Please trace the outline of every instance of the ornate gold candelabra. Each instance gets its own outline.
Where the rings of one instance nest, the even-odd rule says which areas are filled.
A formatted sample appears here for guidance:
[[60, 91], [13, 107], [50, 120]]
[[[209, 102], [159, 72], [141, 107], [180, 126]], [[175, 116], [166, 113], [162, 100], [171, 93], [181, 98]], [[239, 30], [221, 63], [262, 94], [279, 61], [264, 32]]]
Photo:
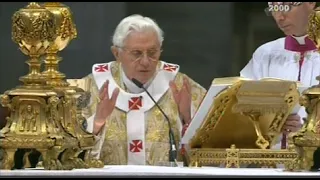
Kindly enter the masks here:
[[[56, 55], [57, 51], [65, 48], [70, 40], [62, 41], [63, 38], [71, 38], [56, 32], [68, 32], [69, 30], [62, 31], [60, 27], [66, 20], [57, 15], [59, 11], [52, 6], [54, 4], [59, 5], [59, 3], [49, 3], [50, 8], [45, 8], [36, 3], [30, 3], [28, 6], [16, 12], [13, 16], [12, 33], [14, 42], [18, 44], [22, 52], [31, 57], [28, 62], [29, 68], [29, 74], [19, 79], [25, 84], [12, 90], [6, 91], [0, 98], [2, 106], [6, 107], [11, 111], [6, 126], [1, 130], [0, 145], [5, 151], [2, 164], [0, 169], [12, 169], [14, 166], [14, 160], [15, 152], [19, 149], [25, 150], [25, 160], [31, 151], [37, 151], [41, 153], [42, 162], [45, 169], [66, 169], [96, 167], [102, 167], [103, 165], [99, 160], [93, 160], [90, 156], [90, 150], [94, 143], [93, 135], [88, 133], [83, 130], [79, 122], [81, 118], [81, 108], [87, 105], [89, 96], [78, 88], [71, 87], [63, 80], [64, 75], [58, 71], [58, 59]], [[46, 69], [42, 74], [40, 71], [40, 56], [45, 54], [48, 53], [46, 61]], [[78, 155], [84, 150], [85, 154], [83, 158]], [[63, 12], [66, 9], [61, 8]]]
[[48, 79], [47, 84], [56, 87], [56, 86], [63, 87], [68, 86], [67, 82], [63, 80], [65, 77], [64, 73], [59, 72], [58, 65], [62, 58], [58, 56], [58, 52], [66, 48], [70, 41], [77, 37], [77, 32], [76, 27], [73, 20], [71, 11], [68, 7], [63, 4], [59, 2], [47, 2], [43, 4], [43, 7], [50, 11], [54, 15], [56, 24], [56, 38], [46, 52], [46, 57], [44, 61], [45, 70], [42, 74]]
[[[42, 74], [47, 80], [47, 84], [54, 88], [55, 90], [63, 93], [65, 101], [63, 111], [60, 111], [60, 117], [64, 117], [62, 123], [67, 132], [78, 139], [80, 148], [68, 149], [66, 154], [70, 153], [77, 156], [84, 151], [84, 159], [86, 163], [79, 159], [77, 160], [78, 162], [77, 167], [101, 167], [103, 166], [102, 162], [90, 159], [90, 150], [94, 145], [94, 139], [93, 135], [86, 132], [82, 127], [82, 123], [84, 119], [82, 116], [82, 110], [89, 102], [90, 94], [82, 90], [81, 88], [69, 86], [69, 83], [64, 79], [65, 75], [58, 70], [58, 63], [63, 59], [57, 55], [58, 53], [67, 47], [70, 42], [77, 37], [77, 30], [73, 20], [72, 13], [69, 7], [59, 2], [46, 2], [42, 5], [54, 15], [56, 24], [56, 38], [46, 52], [46, 58], [44, 62], [45, 69]], [[66, 155], [61, 158], [66, 159]]]
[[[320, 109], [320, 84], [313, 86], [303, 92], [303, 94], [300, 99], [300, 104], [305, 107], [308, 115], [305, 123], [301, 130], [296, 133], [290, 134], [290, 139], [297, 148], [299, 153], [299, 157], [297, 161], [300, 169], [309, 171], [313, 165], [314, 161], [313, 156], [314, 158], [314, 153], [317, 148], [320, 148], [320, 132], [316, 130], [320, 128], [320, 115], [319, 117]], [[318, 7], [310, 16], [309, 20], [308, 29], [308, 34], [310, 39], [314, 42], [317, 47], [320, 53], [320, 8]], [[320, 75], [316, 79], [320, 82]]]

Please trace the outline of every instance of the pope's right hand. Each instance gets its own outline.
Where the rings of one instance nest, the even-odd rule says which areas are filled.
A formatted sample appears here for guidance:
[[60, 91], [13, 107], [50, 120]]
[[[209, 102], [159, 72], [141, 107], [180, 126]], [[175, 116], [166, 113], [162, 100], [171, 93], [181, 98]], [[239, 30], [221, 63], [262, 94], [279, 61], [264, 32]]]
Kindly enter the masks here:
[[101, 89], [99, 94], [100, 102], [97, 104], [95, 117], [94, 122], [94, 127], [93, 132], [94, 134], [98, 134], [100, 131], [101, 127], [105, 124], [107, 117], [111, 114], [115, 107], [115, 105], [119, 92], [119, 88], [116, 88], [112, 93], [112, 95], [110, 99], [109, 96], [108, 88], [109, 84], [109, 81], [107, 80], [103, 85]]

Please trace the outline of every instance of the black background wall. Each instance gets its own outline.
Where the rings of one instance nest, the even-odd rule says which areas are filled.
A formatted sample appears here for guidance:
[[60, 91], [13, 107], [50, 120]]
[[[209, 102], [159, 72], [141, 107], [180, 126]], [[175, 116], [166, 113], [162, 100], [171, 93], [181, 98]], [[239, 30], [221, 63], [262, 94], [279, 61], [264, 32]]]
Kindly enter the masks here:
[[[248, 27], [248, 23], [247, 19], [249, 10], [249, 3], [215, 2], [142, 2], [138, 3], [116, 2], [65, 2], [72, 10], [78, 33], [78, 37], [72, 41], [68, 47], [60, 53], [63, 59], [60, 65], [60, 70], [66, 74], [68, 78], [80, 78], [90, 73], [93, 64], [99, 62], [105, 62], [114, 60], [110, 51], [111, 39], [114, 29], [121, 19], [128, 15], [135, 14], [140, 14], [151, 17], [156, 20], [165, 33], [164, 50], [161, 59], [165, 61], [181, 64], [181, 71], [187, 74], [206, 88], [208, 88], [212, 80], [217, 77], [230, 76], [237, 76], [239, 71], [250, 58], [244, 52], [248, 51], [244, 45], [246, 42], [246, 34]], [[24, 62], [28, 58], [22, 54], [15, 43], [11, 39], [11, 17], [15, 11], [27, 5], [27, 2], [0, 2], [0, 17], [1, 23], [0, 34], [1, 38], [0, 45], [0, 94], [6, 90], [14, 87], [20, 83], [18, 78], [27, 73], [27, 66]], [[241, 43], [236, 47], [235, 36], [240, 37]], [[260, 12], [264, 11], [261, 7]]]

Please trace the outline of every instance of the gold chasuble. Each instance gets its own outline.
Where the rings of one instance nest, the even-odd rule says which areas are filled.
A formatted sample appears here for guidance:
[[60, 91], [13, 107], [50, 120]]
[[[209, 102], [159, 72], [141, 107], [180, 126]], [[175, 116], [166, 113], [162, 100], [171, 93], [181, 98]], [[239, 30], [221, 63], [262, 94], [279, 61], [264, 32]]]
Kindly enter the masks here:
[[[129, 93], [126, 89], [122, 80], [122, 71], [120, 63], [113, 61], [112, 62], [93, 65], [92, 74], [85, 77], [84, 76], [86, 91], [91, 92], [91, 101], [89, 106], [83, 113], [87, 119], [88, 125], [87, 130], [92, 133], [93, 127], [93, 122], [99, 95], [99, 90], [107, 79], [109, 80], [109, 96], [111, 97], [113, 90], [117, 87], [121, 88], [116, 103], [116, 107], [112, 113], [106, 120], [105, 126], [96, 138], [96, 144], [92, 153], [98, 158], [102, 160], [105, 165], [153, 165], [159, 162], [168, 161], [169, 143], [169, 129], [167, 121], [148, 95], [144, 92], [137, 94]], [[206, 90], [187, 76], [179, 72], [179, 66], [174, 64], [159, 61], [157, 73], [152, 82], [147, 89], [170, 119], [176, 142], [179, 147], [181, 137], [182, 123], [178, 113], [178, 109], [171, 92], [169, 85], [169, 81], [174, 80], [180, 90], [183, 83], [183, 76], [187, 77], [192, 88], [192, 102], [191, 113], [192, 117], [204, 97]]]

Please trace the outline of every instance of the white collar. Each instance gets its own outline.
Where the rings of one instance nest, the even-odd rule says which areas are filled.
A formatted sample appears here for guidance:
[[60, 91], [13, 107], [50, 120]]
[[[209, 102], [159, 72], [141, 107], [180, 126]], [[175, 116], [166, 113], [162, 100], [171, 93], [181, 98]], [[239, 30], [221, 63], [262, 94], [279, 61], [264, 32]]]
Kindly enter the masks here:
[[306, 35], [298, 37], [292, 35], [293, 39], [294, 37], [300, 45], [304, 45], [305, 43], [305, 38], [309, 35]]
[[[143, 89], [138, 87], [127, 77], [122, 68], [120, 68], [121, 76], [122, 81], [129, 92], [132, 93], [136, 94], [141, 93], [144, 91]], [[143, 85], [146, 89], [150, 86], [153, 80], [153, 78], [151, 78], [148, 82]]]

